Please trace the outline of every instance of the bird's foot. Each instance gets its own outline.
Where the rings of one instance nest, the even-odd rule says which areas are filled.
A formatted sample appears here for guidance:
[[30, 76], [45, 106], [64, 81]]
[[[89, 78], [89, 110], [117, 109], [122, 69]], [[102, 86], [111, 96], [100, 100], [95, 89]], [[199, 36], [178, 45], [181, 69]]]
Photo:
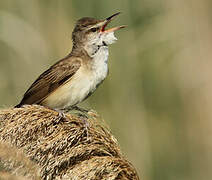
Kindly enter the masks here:
[[58, 115], [59, 117], [64, 119], [65, 117], [66, 119], [66, 116], [64, 112], [58, 112]]
[[77, 106], [73, 106], [72, 109], [73, 110], [79, 111], [84, 113], [88, 113], [89, 111], [89, 110], [82, 108], [81, 108]]
[[89, 134], [88, 130], [90, 126], [90, 125], [88, 121], [88, 120], [90, 117], [89, 110], [81, 108], [77, 106], [73, 106], [68, 108], [62, 109], [56, 112], [59, 112], [59, 117], [64, 118], [65, 118], [65, 114], [64, 113], [71, 111], [76, 111], [75, 113], [79, 118], [82, 122], [82, 124], [85, 130], [85, 135], [86, 133], [87, 140], [89, 140]]
[[66, 113], [65, 115], [66, 111], [62, 110], [55, 110], [58, 114], [58, 121], [65, 119], [66, 119]]
[[81, 115], [88, 117], [88, 114], [89, 110], [82, 108], [81, 108], [77, 106], [73, 106], [69, 107], [61, 110], [64, 112], [74, 111], [73, 112], [74, 114]]

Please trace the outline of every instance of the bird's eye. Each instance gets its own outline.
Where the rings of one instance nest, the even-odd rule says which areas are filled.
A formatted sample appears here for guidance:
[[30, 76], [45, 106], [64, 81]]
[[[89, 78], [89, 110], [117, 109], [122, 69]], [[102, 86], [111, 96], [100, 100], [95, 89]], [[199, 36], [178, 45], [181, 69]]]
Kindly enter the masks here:
[[99, 29], [97, 28], [92, 28], [90, 30], [93, 32], [95, 32]]

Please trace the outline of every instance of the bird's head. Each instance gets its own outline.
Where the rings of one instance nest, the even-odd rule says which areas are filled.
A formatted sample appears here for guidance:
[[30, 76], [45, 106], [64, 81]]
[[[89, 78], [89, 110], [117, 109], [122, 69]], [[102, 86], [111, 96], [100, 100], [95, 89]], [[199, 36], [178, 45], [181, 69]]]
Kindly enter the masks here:
[[[106, 29], [106, 26], [110, 23], [113, 18], [120, 14], [121, 13], [116, 13], [111, 16], [103, 20], [98, 20], [94, 18], [86, 17], [82, 18], [77, 21], [76, 25], [72, 34], [72, 38], [74, 46], [80, 46], [84, 48], [88, 51], [93, 51], [94, 50], [98, 47], [102, 46], [106, 46], [113, 43], [117, 40], [114, 35], [115, 31], [125, 27], [126, 26], [119, 26], [108, 29]], [[91, 52], [87, 53], [91, 54]]]

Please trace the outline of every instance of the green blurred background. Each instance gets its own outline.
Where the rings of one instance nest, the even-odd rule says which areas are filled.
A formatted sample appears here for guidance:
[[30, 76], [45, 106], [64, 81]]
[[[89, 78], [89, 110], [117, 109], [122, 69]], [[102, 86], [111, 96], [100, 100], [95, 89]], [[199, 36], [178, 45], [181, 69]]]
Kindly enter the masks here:
[[108, 78], [88, 100], [80, 106], [95, 109], [105, 120], [118, 140], [124, 154], [136, 168], [141, 178], [147, 180], [204, 180], [212, 178], [212, 138], [212, 85], [211, 81], [212, 71], [212, 15], [211, 11], [212, 5], [210, 0], [197, 1], [193, 0], [111, 0], [94, 0], [90, 1], [58, 0], [0, 0], [0, 104], [1, 108], [11, 107], [19, 102], [24, 92], [39, 75], [51, 65], [69, 53], [72, 45], [71, 34], [75, 21], [81, 17], [88, 16], [99, 18], [105, 18], [119, 11], [123, 12], [111, 25], [128, 25], [128, 27], [116, 33], [118, 40], [116, 44], [111, 45], [109, 59], [110, 73]]

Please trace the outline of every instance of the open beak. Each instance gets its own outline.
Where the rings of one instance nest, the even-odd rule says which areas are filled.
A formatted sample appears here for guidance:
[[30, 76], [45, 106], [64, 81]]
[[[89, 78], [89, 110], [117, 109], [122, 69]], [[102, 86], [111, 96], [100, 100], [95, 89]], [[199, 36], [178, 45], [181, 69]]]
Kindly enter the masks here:
[[112, 20], [113, 19], [118, 15], [121, 13], [119, 12], [117, 13], [116, 13], [111, 16], [107, 18], [102, 22], [103, 24], [101, 27], [100, 32], [105, 33], [113, 32], [122, 28], [123, 28], [127, 27], [124, 25], [111, 28], [106, 30], [105, 27], [106, 29], [106, 27]]

